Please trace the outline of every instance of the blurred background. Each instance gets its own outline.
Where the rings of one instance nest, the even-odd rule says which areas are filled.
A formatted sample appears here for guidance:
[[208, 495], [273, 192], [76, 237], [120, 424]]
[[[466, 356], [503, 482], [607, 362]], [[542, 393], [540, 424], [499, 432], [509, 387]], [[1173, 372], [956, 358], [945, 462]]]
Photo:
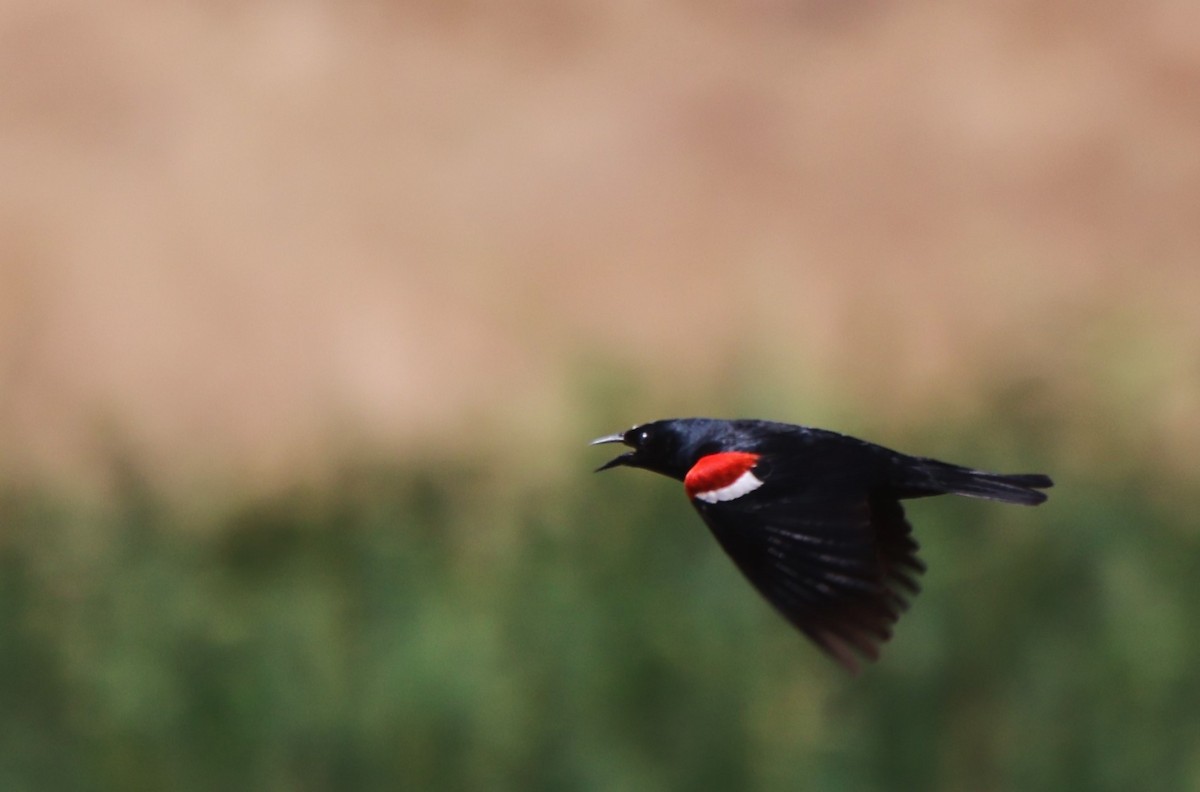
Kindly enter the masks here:
[[[1191, 2], [849, 2], [773, 0], [647, 3], [260, 0], [155, 4], [0, 3], [0, 788], [11, 790], [623, 789], [1103, 790], [1200, 788], [1200, 459], [1200, 7]], [[652, 418], [688, 415], [757, 416], [827, 426], [911, 452], [997, 470], [1051, 472], [1059, 486], [1037, 511], [946, 498], [909, 505], [930, 572], [881, 663], [851, 679], [791, 631], [737, 575], [672, 482], [627, 470], [591, 477], [606, 456], [584, 442]]]

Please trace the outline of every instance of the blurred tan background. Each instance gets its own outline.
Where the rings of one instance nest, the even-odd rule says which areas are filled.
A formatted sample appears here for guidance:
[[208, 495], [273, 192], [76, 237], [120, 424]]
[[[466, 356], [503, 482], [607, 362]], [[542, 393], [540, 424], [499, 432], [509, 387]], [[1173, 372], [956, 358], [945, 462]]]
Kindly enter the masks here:
[[[220, 2], [100, 4], [55, 0], [0, 5], [0, 459], [8, 476], [70, 477], [90, 470], [115, 437], [168, 479], [229, 470], [265, 483], [309, 470], [364, 444], [393, 455], [517, 439], [546, 451], [612, 427], [592, 425], [578, 381], [589, 372], [623, 372], [646, 387], [605, 391], [606, 415], [627, 423], [673, 413], [717, 412], [706, 394], [744, 378], [742, 405], [826, 399], [882, 424], [988, 411], [984, 389], [1023, 388], [1021, 398], [1078, 406], [1077, 443], [1119, 417], [1147, 445], [1192, 465], [1200, 434], [1200, 4], [1178, 0], [1139, 3], [737, 2]], [[806, 422], [801, 409], [776, 418]]]

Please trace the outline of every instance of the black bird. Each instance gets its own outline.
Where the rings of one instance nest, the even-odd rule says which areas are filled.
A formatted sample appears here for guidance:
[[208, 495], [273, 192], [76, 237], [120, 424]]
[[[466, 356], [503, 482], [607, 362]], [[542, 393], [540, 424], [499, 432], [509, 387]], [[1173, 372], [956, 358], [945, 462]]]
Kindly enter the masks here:
[[880, 644], [890, 639], [892, 626], [919, 588], [915, 578], [925, 570], [900, 501], [909, 498], [954, 494], [1032, 506], [1045, 501], [1053, 480], [1042, 474], [997, 474], [904, 454], [836, 432], [772, 421], [687, 418], [656, 421], [594, 440], [591, 444], [622, 443], [632, 449], [598, 468], [597, 472], [618, 466], [640, 467], [682, 481], [689, 499], [725, 551], [760, 593], [804, 634], [851, 672], [858, 671], [858, 655], [877, 660]]

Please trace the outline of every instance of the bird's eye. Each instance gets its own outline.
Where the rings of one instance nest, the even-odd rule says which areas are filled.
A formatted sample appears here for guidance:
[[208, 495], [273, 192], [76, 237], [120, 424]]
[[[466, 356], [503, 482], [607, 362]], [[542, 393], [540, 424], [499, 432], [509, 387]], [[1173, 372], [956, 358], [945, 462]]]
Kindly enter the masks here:
[[625, 443], [636, 448], [641, 448], [646, 446], [650, 439], [651, 433], [649, 429], [636, 427], [627, 433]]

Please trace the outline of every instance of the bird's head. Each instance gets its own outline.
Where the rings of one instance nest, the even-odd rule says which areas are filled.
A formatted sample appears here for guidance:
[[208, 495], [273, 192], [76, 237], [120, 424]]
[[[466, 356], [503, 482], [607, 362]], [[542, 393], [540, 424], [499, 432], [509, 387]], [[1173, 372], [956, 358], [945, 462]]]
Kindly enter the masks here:
[[700, 456], [715, 449], [710, 424], [719, 423], [705, 419], [667, 419], [639, 425], [624, 432], [598, 438], [590, 444], [622, 443], [631, 449], [598, 468], [597, 472], [619, 466], [642, 468], [683, 481], [688, 471]]

